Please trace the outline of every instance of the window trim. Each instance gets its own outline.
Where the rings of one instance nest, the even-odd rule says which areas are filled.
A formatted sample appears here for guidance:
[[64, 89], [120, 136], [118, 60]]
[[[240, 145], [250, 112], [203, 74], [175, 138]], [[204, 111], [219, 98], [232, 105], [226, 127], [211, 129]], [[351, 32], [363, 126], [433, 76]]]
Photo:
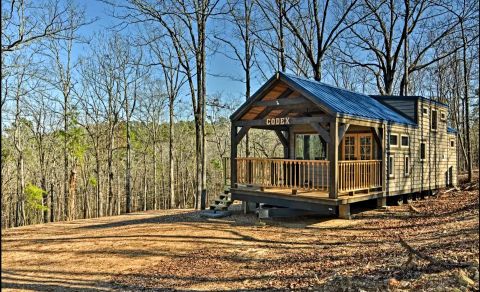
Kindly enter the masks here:
[[450, 146], [451, 148], [455, 148], [455, 140], [450, 140]]
[[[410, 144], [410, 140], [409, 135], [401, 135], [400, 138], [400, 147], [403, 148], [409, 148]], [[403, 145], [402, 140], [403, 137], [405, 137], [409, 140], [408, 141], [407, 145]]]
[[[434, 132], [438, 131], [438, 125], [439, 127], [438, 118], [438, 111], [435, 109], [431, 109], [431, 113], [430, 126], [430, 130]], [[436, 119], [435, 120], [435, 128], [433, 127], [434, 123], [433, 123], [434, 121], [433, 116], [434, 118], [433, 112], [437, 113], [435, 115]]]
[[[409, 155], [405, 155], [404, 158], [404, 176], [406, 177], [410, 176], [410, 171], [411, 163]], [[407, 163], [408, 165], [408, 166], [406, 165]], [[408, 160], [408, 164], [407, 162]]]
[[[394, 147], [398, 147], [399, 145], [399, 134], [394, 133], [390, 133], [389, 136], [389, 146], [392, 147], [392, 146]], [[391, 144], [391, 136], [396, 136], [397, 138], [397, 143], [395, 144]]]
[[[422, 142], [421, 141], [419, 149], [420, 153], [419, 157], [422, 162], [426, 160], [426, 143]], [[422, 144], [424, 147], [424, 158], [422, 158]]]
[[424, 116], [428, 116], [428, 108], [424, 107], [422, 107], [422, 112]]
[[[394, 179], [395, 177], [394, 166], [395, 168], [395, 153], [389, 153], [388, 158], [388, 178], [390, 179]], [[391, 164], [390, 160], [391, 158], [392, 162]], [[393, 164], [393, 168], [392, 166]]]
[[441, 116], [440, 120], [442, 121], [446, 121], [447, 117], [446, 113], [444, 111], [440, 111], [440, 118]]

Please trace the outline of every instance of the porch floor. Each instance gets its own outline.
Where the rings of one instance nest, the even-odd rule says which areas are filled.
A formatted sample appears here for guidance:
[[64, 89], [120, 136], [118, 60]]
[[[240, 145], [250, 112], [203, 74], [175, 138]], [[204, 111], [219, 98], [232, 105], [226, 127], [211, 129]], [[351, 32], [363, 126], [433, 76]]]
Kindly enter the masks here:
[[292, 194], [292, 190], [283, 188], [264, 188], [263, 191], [259, 187], [255, 187], [243, 185], [239, 185], [235, 188], [231, 188], [230, 190], [233, 196], [232, 198], [235, 198], [235, 194], [242, 194], [250, 196], [267, 197], [273, 199], [277, 198], [298, 201], [317, 203], [328, 205], [340, 205], [354, 203], [379, 198], [386, 197], [383, 191], [378, 189], [366, 190], [362, 193], [340, 193], [336, 199], [329, 198], [329, 194], [328, 191], [315, 191], [297, 190], [297, 194]]

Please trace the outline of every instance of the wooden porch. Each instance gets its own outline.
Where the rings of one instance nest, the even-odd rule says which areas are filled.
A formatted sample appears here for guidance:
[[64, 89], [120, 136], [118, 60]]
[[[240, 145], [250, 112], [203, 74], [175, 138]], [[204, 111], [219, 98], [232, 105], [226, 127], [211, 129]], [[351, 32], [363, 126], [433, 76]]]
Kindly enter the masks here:
[[[315, 198], [323, 198], [328, 199], [330, 191], [330, 161], [326, 160], [309, 160], [254, 158], [236, 158], [236, 162], [237, 167], [236, 171], [237, 175], [236, 189], [248, 190], [273, 193], [280, 195], [291, 195]], [[354, 161], [339, 161], [337, 170], [338, 180], [338, 196], [352, 196], [358, 194], [365, 194], [376, 193], [382, 189], [382, 160], [356, 160]]]

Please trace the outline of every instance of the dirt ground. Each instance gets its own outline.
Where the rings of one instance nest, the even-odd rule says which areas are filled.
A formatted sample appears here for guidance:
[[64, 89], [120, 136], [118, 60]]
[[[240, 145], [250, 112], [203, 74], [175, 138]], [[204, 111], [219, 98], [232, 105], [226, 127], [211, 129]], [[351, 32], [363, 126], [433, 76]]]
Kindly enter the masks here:
[[2, 289], [43, 291], [62, 290], [82, 291], [119, 289], [124, 291], [143, 290], [241, 290], [245, 291], [274, 290], [349, 291], [471, 291], [478, 290], [479, 220], [478, 185], [459, 191], [441, 192], [436, 196], [417, 201], [409, 205], [358, 212], [352, 220], [320, 218], [301, 218], [259, 222], [255, 216], [236, 213], [221, 220], [201, 218], [196, 210], [156, 211], [119, 216], [31, 226], [2, 231], [2, 264], [1, 271]]

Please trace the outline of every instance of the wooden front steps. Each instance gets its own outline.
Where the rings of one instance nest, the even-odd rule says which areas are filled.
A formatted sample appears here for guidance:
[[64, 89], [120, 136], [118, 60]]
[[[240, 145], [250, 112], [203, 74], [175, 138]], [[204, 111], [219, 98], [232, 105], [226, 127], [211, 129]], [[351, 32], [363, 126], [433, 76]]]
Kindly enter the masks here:
[[230, 193], [223, 193], [225, 194], [221, 194], [214, 200], [214, 204], [211, 204], [209, 208], [210, 210], [219, 211], [223, 211], [228, 210], [228, 207], [233, 203]]

